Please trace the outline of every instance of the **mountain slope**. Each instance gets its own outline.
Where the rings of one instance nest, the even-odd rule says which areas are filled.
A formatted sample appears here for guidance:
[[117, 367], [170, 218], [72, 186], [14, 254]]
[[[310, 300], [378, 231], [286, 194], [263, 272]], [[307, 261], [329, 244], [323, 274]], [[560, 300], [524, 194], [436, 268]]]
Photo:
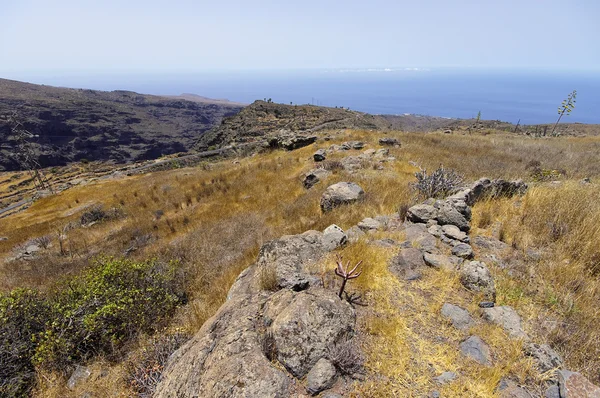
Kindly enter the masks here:
[[60, 88], [0, 79], [0, 170], [15, 170], [20, 168], [12, 155], [17, 143], [7, 118], [14, 113], [25, 129], [37, 136], [31, 139], [40, 163], [44, 166], [53, 166], [83, 159], [123, 162], [155, 158], [167, 154], [189, 150], [202, 133], [219, 124], [223, 117], [237, 113], [244, 105], [220, 100], [211, 100], [196, 96], [191, 101], [189, 95], [177, 97], [165, 97], [139, 94], [134, 92], [120, 91], [107, 92], [92, 90]]

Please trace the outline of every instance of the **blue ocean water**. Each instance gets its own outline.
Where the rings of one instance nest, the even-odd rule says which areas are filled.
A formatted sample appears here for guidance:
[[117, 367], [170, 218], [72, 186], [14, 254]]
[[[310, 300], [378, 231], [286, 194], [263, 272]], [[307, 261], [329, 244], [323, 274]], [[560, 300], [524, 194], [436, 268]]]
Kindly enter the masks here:
[[349, 107], [350, 109], [377, 114], [402, 114], [406, 113], [457, 118], [472, 118], [480, 111], [483, 119], [500, 120], [515, 123], [520, 120], [522, 124], [551, 123], [556, 120], [558, 107], [571, 91], [577, 90], [577, 104], [571, 115], [562, 119], [566, 122], [600, 123], [600, 72], [505, 71], [453, 69], [423, 70], [398, 68], [400, 69], [329, 70], [298, 71], [177, 73], [169, 74], [72, 75], [64, 74], [51, 77], [34, 77], [28, 80], [35, 83], [107, 90], [124, 89], [149, 94], [171, 95], [191, 93], [213, 98], [222, 98], [249, 104], [256, 99], [271, 98], [274, 102], [301, 104], [312, 103], [317, 105]]

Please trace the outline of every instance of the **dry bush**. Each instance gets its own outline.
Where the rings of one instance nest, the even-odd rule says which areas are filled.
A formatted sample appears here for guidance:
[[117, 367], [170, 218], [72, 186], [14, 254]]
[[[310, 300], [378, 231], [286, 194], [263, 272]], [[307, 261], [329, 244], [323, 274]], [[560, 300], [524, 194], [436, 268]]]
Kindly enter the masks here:
[[365, 360], [359, 342], [355, 339], [345, 339], [345, 338], [340, 341], [333, 344], [328, 347], [328, 358], [342, 373], [351, 375], [363, 372]]
[[445, 168], [441, 166], [429, 175], [426, 169], [420, 168], [419, 172], [414, 173], [417, 180], [412, 186], [419, 194], [423, 198], [443, 198], [454, 192], [461, 187], [465, 178], [454, 170]]
[[326, 160], [320, 163], [319, 162], [318, 168], [319, 168], [335, 172], [337, 172], [345, 169], [341, 161], [337, 160]]
[[268, 291], [276, 291], [279, 287], [278, 283], [276, 270], [272, 267], [263, 267], [260, 269], [259, 280], [259, 286], [261, 290]]
[[277, 358], [278, 350], [277, 352], [276, 342], [273, 334], [271, 330], [267, 330], [261, 337], [261, 347], [263, 352], [267, 359], [273, 361]]
[[153, 395], [169, 358], [172, 353], [189, 340], [190, 335], [183, 333], [175, 333], [154, 337], [142, 348], [128, 359], [126, 368], [128, 383], [130, 387], [137, 397], [144, 398], [151, 398]]

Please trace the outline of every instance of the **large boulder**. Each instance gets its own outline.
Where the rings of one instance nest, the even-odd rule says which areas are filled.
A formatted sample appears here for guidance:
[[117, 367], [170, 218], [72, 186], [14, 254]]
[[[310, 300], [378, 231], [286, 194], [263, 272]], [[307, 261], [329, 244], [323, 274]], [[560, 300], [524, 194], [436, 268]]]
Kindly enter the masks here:
[[348, 238], [346, 234], [341, 227], [334, 224], [332, 224], [323, 231], [322, 244], [325, 250], [331, 251], [346, 244], [348, 242]]
[[269, 139], [268, 141], [271, 148], [279, 148], [287, 150], [291, 150], [298, 149], [312, 144], [317, 141], [317, 136], [309, 136], [298, 134], [281, 134], [276, 136]]
[[341, 205], [357, 202], [363, 198], [365, 194], [364, 190], [357, 184], [350, 182], [340, 182], [333, 185], [329, 186], [323, 194], [320, 203], [321, 208], [324, 212], [332, 210], [332, 209]]
[[445, 201], [438, 205], [440, 206], [438, 208], [437, 220], [440, 225], [453, 225], [457, 227], [462, 231], [469, 231], [470, 227], [470, 223], [465, 214], [461, 213], [460, 209], [451, 202]]
[[495, 301], [496, 292], [493, 278], [485, 263], [477, 261], [464, 262], [460, 269], [460, 278], [461, 282], [467, 289], [475, 291], [483, 292], [488, 299]]
[[271, 328], [277, 349], [277, 357], [280, 363], [292, 374], [298, 378], [305, 376], [321, 358], [326, 357], [329, 346], [352, 335], [355, 322], [355, 314], [351, 305], [346, 301], [341, 299], [331, 290], [319, 289], [296, 293], [288, 291], [283, 291], [274, 296], [273, 303], [269, 302], [265, 311], [265, 318], [272, 319]]

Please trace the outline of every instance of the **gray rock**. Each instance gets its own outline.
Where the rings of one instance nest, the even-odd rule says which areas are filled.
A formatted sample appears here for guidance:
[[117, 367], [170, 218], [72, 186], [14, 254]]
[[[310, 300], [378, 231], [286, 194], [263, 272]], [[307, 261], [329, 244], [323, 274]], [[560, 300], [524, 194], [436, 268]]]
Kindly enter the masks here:
[[448, 372], [444, 372], [438, 376], [434, 377], [434, 381], [435, 381], [440, 384], [444, 384], [450, 382], [454, 380], [458, 377], [457, 373], [446, 371]]
[[324, 161], [326, 158], [326, 151], [323, 149], [318, 149], [313, 155], [313, 157], [314, 161], [319, 162]]
[[509, 246], [505, 243], [499, 240], [492, 237], [487, 237], [479, 235], [473, 239], [473, 244], [479, 248], [490, 250], [506, 250]]
[[429, 234], [424, 224], [412, 224], [407, 227], [404, 231], [407, 239], [410, 243], [411, 247], [416, 247], [423, 251], [432, 253], [437, 251], [437, 240], [433, 235]]
[[290, 302], [282, 309], [277, 308], [277, 299], [273, 307], [277, 309], [271, 327], [277, 350], [277, 358], [295, 377], [300, 378], [307, 374], [318, 360], [326, 356], [328, 347], [334, 342], [338, 341], [347, 335], [352, 335], [355, 322], [355, 315], [352, 307], [346, 300], [340, 300], [336, 293], [330, 290], [319, 289], [299, 292], [293, 295]]
[[466, 330], [473, 326], [475, 322], [471, 316], [468, 311], [460, 307], [449, 303], [446, 303], [442, 306], [441, 313], [443, 316], [451, 321], [454, 327], [461, 330]]
[[524, 345], [524, 351], [526, 355], [533, 357], [536, 361], [538, 370], [542, 373], [547, 372], [553, 369], [557, 369], [562, 367], [563, 363], [562, 359], [559, 354], [555, 351], [547, 344], [543, 344], [539, 345], [532, 342], [529, 342]]
[[514, 338], [527, 339], [528, 337], [522, 328], [521, 319], [517, 312], [511, 306], [496, 306], [498, 307], [486, 308], [483, 309], [483, 318], [487, 321], [500, 325]]
[[491, 301], [483, 301], [479, 303], [479, 307], [482, 308], [491, 308], [495, 306], [495, 303]]
[[347, 182], [339, 182], [339, 183], [329, 186], [323, 194], [320, 203], [321, 208], [324, 212], [332, 210], [332, 209], [341, 205], [353, 203], [362, 199], [365, 194], [362, 188], [355, 183]]
[[348, 238], [346, 234], [338, 225], [332, 224], [323, 231], [322, 242], [323, 248], [328, 251], [333, 250], [344, 245], [348, 242]]
[[546, 389], [544, 396], [544, 398], [561, 398], [560, 395], [560, 390], [558, 385], [552, 385]]
[[406, 248], [400, 250], [399, 254], [392, 258], [389, 265], [391, 272], [403, 279], [408, 280], [412, 280], [420, 278], [421, 274], [421, 268], [425, 266], [425, 263], [423, 259], [423, 254], [418, 249], [412, 248]]
[[75, 389], [75, 387], [79, 385], [89, 378], [91, 374], [91, 372], [88, 368], [83, 366], [77, 365], [67, 382], [67, 387], [71, 390]]
[[364, 148], [365, 145], [364, 142], [360, 141], [351, 141], [346, 143], [345, 143], [342, 145], [346, 144], [352, 149], [359, 150], [363, 148]]
[[8, 239], [8, 237], [0, 237], [0, 241], [7, 241]]
[[389, 156], [389, 150], [387, 149], [378, 149], [373, 156], [374, 159], [383, 159]]
[[459, 229], [459, 228], [453, 225], [443, 225], [441, 228], [443, 233], [448, 237], [462, 242], [468, 242], [469, 238], [467, 234]]
[[431, 219], [435, 219], [438, 214], [438, 210], [434, 206], [426, 204], [419, 204], [409, 208], [407, 212], [407, 219], [412, 222], [421, 223], [427, 223]]
[[353, 172], [364, 168], [366, 163], [365, 163], [364, 159], [358, 156], [347, 156], [341, 160], [341, 163], [344, 169], [345, 170], [349, 172]]
[[461, 282], [467, 289], [475, 291], [483, 292], [488, 299], [492, 301], [495, 301], [496, 292], [494, 282], [490, 272], [486, 265], [482, 262], [476, 261], [464, 262], [460, 269], [460, 278]]
[[441, 396], [439, 391], [435, 390], [431, 392], [429, 396], [431, 397], [429, 398], [440, 398]]
[[591, 383], [588, 379], [579, 373], [566, 370], [560, 370], [558, 373], [560, 396], [562, 398], [600, 398], [600, 388]]
[[508, 379], [502, 379], [498, 386], [499, 396], [502, 398], [534, 398], [526, 389], [521, 387], [513, 381]]
[[383, 226], [382, 223], [372, 218], [365, 218], [360, 223], [359, 221], [358, 226], [361, 230], [365, 231], [382, 229]]
[[434, 254], [426, 252], [422, 254], [426, 265], [436, 268], [441, 268], [449, 270], [456, 270], [457, 266], [461, 260], [457, 257], [449, 257], [445, 255], [439, 254]]
[[469, 221], [467, 219], [452, 203], [446, 201], [437, 209], [438, 211], [437, 220], [439, 224], [444, 225], [453, 225], [457, 227], [462, 231], [469, 231], [470, 227]]
[[379, 140], [379, 144], [383, 146], [401, 146], [401, 145], [400, 141], [394, 138], [384, 137], [386, 138], [380, 138]]
[[336, 368], [331, 362], [324, 358], [320, 358], [307, 375], [307, 390], [310, 394], [315, 395], [324, 390], [328, 389], [334, 384], [337, 374]]
[[346, 234], [348, 238], [348, 242], [353, 243], [357, 242], [362, 237], [366, 235], [364, 231], [363, 231], [357, 226], [353, 226], [347, 230]]
[[462, 354], [470, 358], [483, 365], [488, 366], [492, 365], [491, 358], [491, 354], [489, 348], [482, 339], [477, 336], [470, 336], [467, 340], [463, 341], [460, 345], [460, 349]]
[[458, 257], [465, 259], [471, 259], [474, 257], [474, 253], [472, 247], [469, 245], [465, 243], [460, 243], [456, 245], [455, 245], [452, 250], [452, 254]]
[[[432, 235], [438, 237], [438, 238], [441, 237], [443, 232], [441, 227], [439, 225], [435, 224], [428, 227], [427, 231]], [[428, 223], [429, 225], [429, 222], [432, 220], [429, 220]]]
[[337, 393], [331, 392], [327, 392], [323, 394], [322, 393], [321, 398], [343, 398], [343, 396]]
[[376, 246], [388, 248], [394, 247], [398, 245], [398, 243], [392, 239], [388, 238], [383, 238], [385, 239], [373, 240], [371, 244]]
[[303, 185], [306, 189], [310, 189], [316, 184], [329, 176], [333, 173], [329, 170], [321, 169], [313, 169], [304, 175], [303, 181]]

